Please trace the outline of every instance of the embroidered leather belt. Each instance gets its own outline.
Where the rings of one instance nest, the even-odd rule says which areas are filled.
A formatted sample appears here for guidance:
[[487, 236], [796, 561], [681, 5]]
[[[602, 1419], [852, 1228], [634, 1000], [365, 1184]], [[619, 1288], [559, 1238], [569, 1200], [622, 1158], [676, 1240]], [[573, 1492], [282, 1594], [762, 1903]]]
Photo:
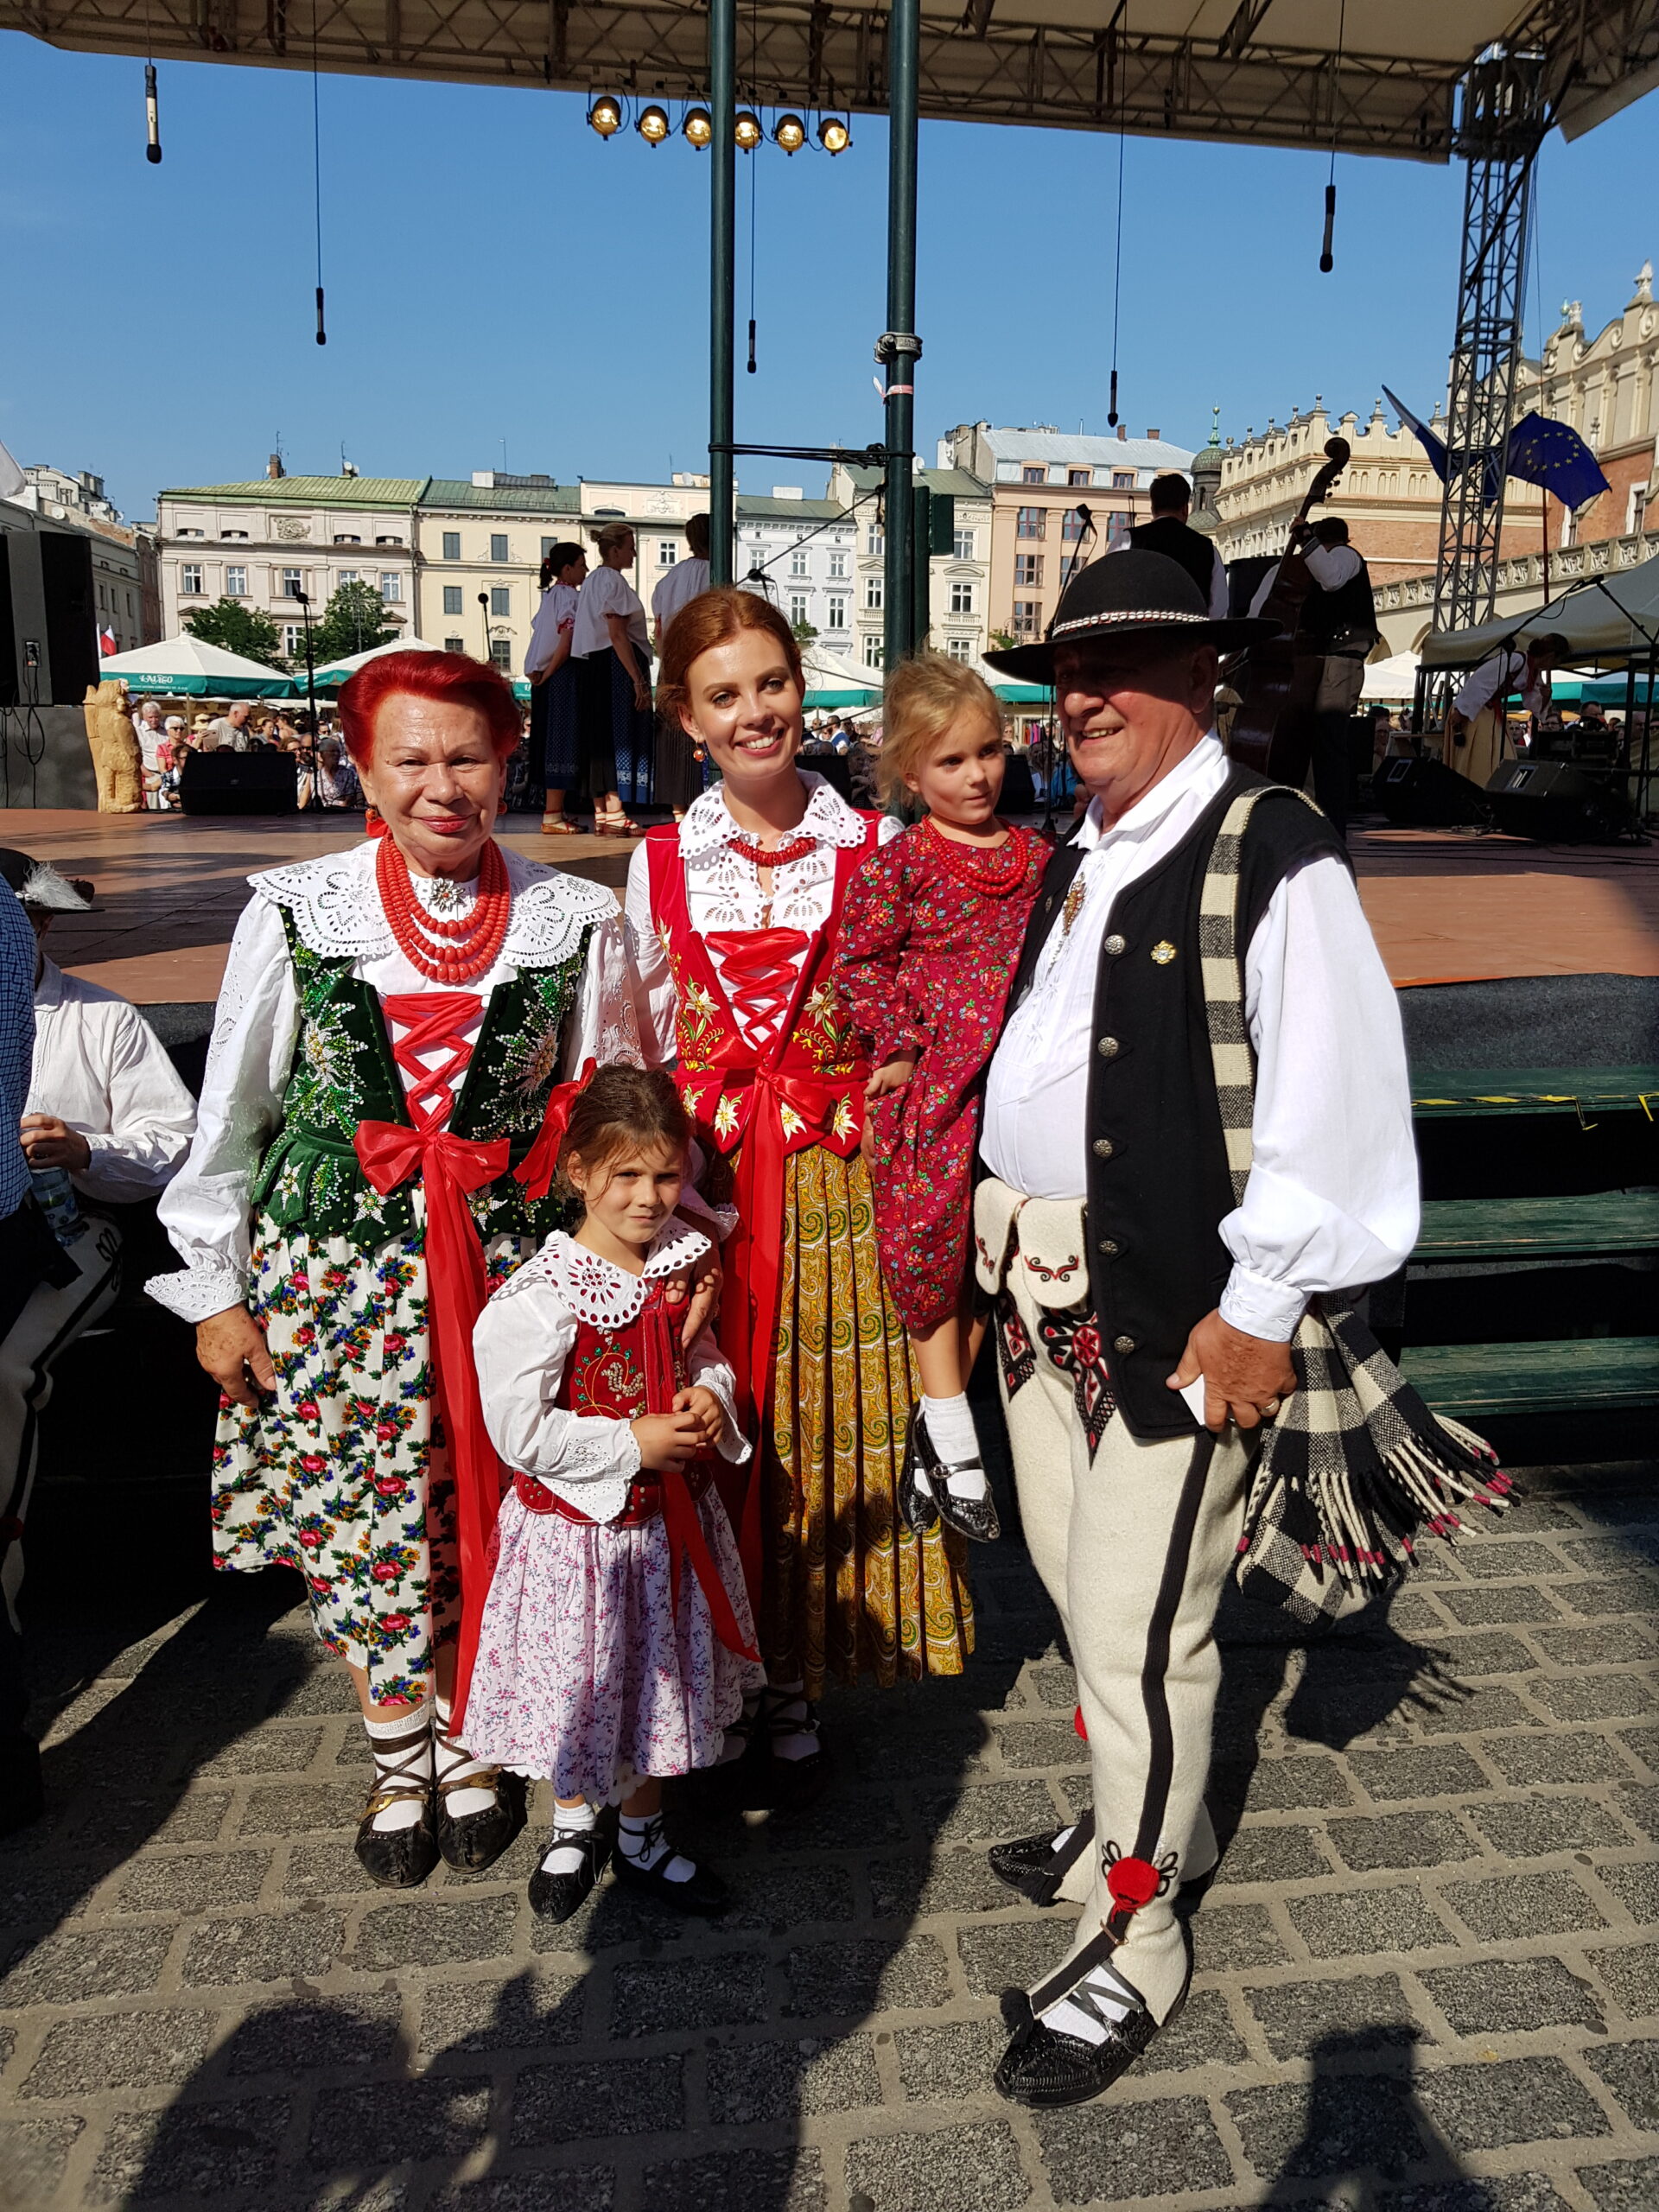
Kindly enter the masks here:
[[[535, 1478], [521, 1471], [515, 1473], [514, 1488], [525, 1510], [539, 1514], [554, 1513], [573, 1522], [586, 1526], [638, 1527], [661, 1516], [664, 1510], [663, 1482], [659, 1474], [646, 1470], [631, 1484], [627, 1505], [621, 1514], [607, 1523], [597, 1523]], [[699, 1502], [715, 1478], [712, 1463], [697, 1462], [684, 1470], [683, 1484], [693, 1503]]]

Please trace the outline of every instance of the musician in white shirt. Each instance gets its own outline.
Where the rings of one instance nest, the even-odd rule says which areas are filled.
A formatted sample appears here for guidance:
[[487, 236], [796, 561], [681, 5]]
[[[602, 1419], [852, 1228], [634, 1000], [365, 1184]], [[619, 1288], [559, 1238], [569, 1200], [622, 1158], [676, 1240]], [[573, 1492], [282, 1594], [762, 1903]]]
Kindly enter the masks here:
[[1447, 764], [1483, 788], [1503, 761], [1507, 730], [1505, 700], [1516, 693], [1536, 732], [1551, 706], [1548, 671], [1567, 658], [1571, 648], [1566, 637], [1552, 632], [1529, 641], [1523, 649], [1507, 644], [1475, 669], [1455, 694], [1446, 721], [1451, 749]]

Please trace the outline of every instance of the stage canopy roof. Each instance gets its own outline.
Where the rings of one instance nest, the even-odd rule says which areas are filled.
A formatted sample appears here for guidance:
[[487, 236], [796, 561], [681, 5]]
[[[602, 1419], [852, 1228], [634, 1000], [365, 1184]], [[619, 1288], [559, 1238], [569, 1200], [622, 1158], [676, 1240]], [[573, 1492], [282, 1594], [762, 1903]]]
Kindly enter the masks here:
[[[1580, 136], [1659, 81], [1659, 0], [924, 0], [919, 110], [925, 118], [1187, 137], [1444, 161], [1451, 155], [1453, 84], [1491, 41], [1548, 53], [1548, 86], [1566, 137]], [[67, 48], [271, 67], [352, 73], [676, 99], [706, 95], [707, 7], [667, 0], [316, 0], [299, 10], [281, 0], [0, 0], [0, 24]], [[886, 9], [859, 0], [760, 0], [741, 16], [740, 97], [756, 105], [881, 112], [887, 108]]]
[[1643, 659], [1659, 648], [1659, 556], [1637, 566], [1588, 580], [1522, 615], [1501, 617], [1468, 629], [1429, 634], [1421, 649], [1423, 664], [1429, 668], [1471, 666], [1511, 641], [1523, 647], [1530, 639], [1555, 632], [1568, 639], [1570, 662], [1624, 658]]

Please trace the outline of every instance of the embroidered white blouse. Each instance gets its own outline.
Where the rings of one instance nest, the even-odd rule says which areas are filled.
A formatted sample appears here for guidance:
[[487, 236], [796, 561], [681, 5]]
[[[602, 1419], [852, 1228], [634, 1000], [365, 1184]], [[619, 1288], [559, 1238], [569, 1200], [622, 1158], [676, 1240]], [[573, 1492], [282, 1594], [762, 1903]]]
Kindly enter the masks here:
[[[603, 1331], [626, 1327], [642, 1311], [649, 1283], [694, 1266], [709, 1249], [709, 1238], [671, 1217], [658, 1231], [641, 1275], [636, 1276], [557, 1231], [495, 1292], [474, 1327], [474, 1351], [486, 1427], [505, 1464], [536, 1478], [592, 1520], [609, 1522], [623, 1510], [642, 1462], [629, 1421], [575, 1413], [555, 1404], [580, 1321]], [[747, 1459], [751, 1449], [737, 1425], [734, 1377], [707, 1330], [687, 1357], [688, 1380], [713, 1392], [726, 1416], [718, 1451], [734, 1465]]]
[[[449, 988], [423, 976], [397, 949], [375, 887], [375, 842], [250, 877], [255, 893], [236, 926], [219, 995], [191, 1154], [157, 1209], [185, 1271], [150, 1279], [149, 1294], [192, 1324], [243, 1301], [247, 1286], [251, 1224], [250, 1193], [257, 1165], [277, 1128], [298, 1027], [300, 1005], [280, 909], [287, 906], [302, 942], [322, 957], [353, 956], [355, 974], [383, 996]], [[587, 1058], [641, 1064], [622, 928], [611, 891], [518, 856], [503, 846], [512, 901], [506, 938], [498, 963], [468, 988], [486, 1005], [493, 992], [522, 970], [549, 968], [569, 957], [585, 927], [595, 924], [563, 1052], [562, 1075], [575, 1073]], [[410, 876], [423, 906], [450, 919], [466, 913], [476, 896], [476, 884]], [[482, 1027], [483, 1011], [463, 1034], [470, 1046]], [[449, 1055], [435, 1047], [424, 1064], [441, 1065]]]
[[643, 603], [621, 572], [603, 563], [592, 572], [582, 587], [575, 610], [572, 648], [574, 657], [583, 659], [611, 648], [612, 640], [606, 617], [615, 614], [625, 621], [631, 640], [643, 652], [650, 645]]
[[552, 659], [556, 650], [561, 632], [574, 630], [580, 588], [556, 583], [543, 594], [532, 622], [531, 632], [524, 657], [524, 671], [526, 677], [531, 677]]
[[[732, 850], [728, 840], [744, 836], [728, 811], [721, 786], [715, 785], [694, 800], [678, 827], [690, 920], [696, 932], [797, 929], [809, 937], [830, 918], [838, 850], [861, 846], [866, 836], [865, 818], [845, 803], [822, 776], [800, 769], [809, 796], [805, 817], [791, 837], [811, 836], [812, 851], [772, 869], [772, 898], [763, 899], [757, 867]], [[625, 910], [629, 952], [638, 986], [640, 1040], [649, 1065], [673, 1061], [677, 997], [666, 951], [652, 914], [648, 858], [642, 844], [630, 862]], [[904, 824], [888, 817], [881, 823], [878, 842], [884, 844], [900, 833]], [[710, 949], [710, 958], [724, 987], [725, 963]], [[798, 973], [805, 956], [804, 947], [791, 962]]]

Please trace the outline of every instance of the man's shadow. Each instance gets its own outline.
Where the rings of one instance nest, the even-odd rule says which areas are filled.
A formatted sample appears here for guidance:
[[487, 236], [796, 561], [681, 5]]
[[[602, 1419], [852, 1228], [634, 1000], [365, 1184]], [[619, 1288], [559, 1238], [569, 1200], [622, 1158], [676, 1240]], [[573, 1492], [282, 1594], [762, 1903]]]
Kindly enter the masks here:
[[[1265, 2201], [1303, 2193], [1312, 2180], [1321, 2183], [1319, 2203], [1340, 2205], [1344, 2212], [1384, 2212], [1401, 2204], [1400, 2184], [1407, 2171], [1429, 2169], [1409, 2194], [1425, 2212], [1499, 2212], [1506, 2185], [1471, 2181], [1417, 2094], [1416, 2050], [1422, 2031], [1408, 2024], [1395, 2023], [1324, 2035], [1311, 2050], [1312, 2073], [1300, 2126], [1287, 2115], [1282, 2088], [1237, 2093], [1228, 2101], [1254, 2162], [1263, 2171], [1274, 2167]], [[1295, 2138], [1277, 2150], [1275, 2136]]]

